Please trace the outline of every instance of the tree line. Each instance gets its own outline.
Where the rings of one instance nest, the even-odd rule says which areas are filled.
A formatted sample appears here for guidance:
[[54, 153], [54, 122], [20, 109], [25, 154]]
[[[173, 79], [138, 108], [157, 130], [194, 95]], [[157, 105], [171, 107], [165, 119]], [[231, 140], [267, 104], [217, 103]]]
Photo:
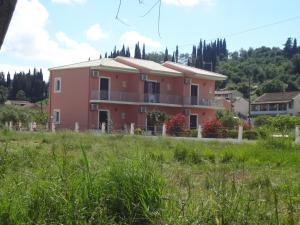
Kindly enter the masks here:
[[[215, 71], [218, 61], [227, 59], [228, 54], [226, 39], [218, 39], [209, 43], [204, 40], [200, 40], [198, 45], [193, 45], [191, 54], [179, 54], [179, 48], [177, 44], [174, 52], [170, 54], [167, 46], [164, 52], [154, 52], [146, 53], [146, 47], [144, 43], [141, 48], [139, 42], [136, 43], [133, 57], [139, 59], [146, 59], [155, 61], [161, 63], [166, 61], [179, 62], [187, 64], [187, 65], [206, 70]], [[130, 48], [123, 45], [121, 49], [116, 49], [116, 45], [109, 55], [106, 52], [104, 58], [114, 58], [118, 56], [131, 57]], [[99, 58], [102, 58], [101, 54]]]
[[27, 73], [21, 72], [13, 74], [15, 75], [11, 79], [11, 75], [8, 71], [6, 78], [4, 72], [0, 72], [0, 103], [4, 103], [7, 99], [14, 100], [27, 100], [32, 102], [36, 102], [45, 99], [47, 96], [47, 85], [43, 79], [43, 74], [42, 70], [38, 70], [34, 68], [34, 69], [31, 73], [30, 69]]

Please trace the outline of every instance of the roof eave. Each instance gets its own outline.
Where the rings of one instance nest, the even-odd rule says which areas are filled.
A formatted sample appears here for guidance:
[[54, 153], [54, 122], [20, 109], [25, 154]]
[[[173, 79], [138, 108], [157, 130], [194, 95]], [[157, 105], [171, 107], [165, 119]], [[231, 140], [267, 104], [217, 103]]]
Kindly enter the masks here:
[[119, 68], [107, 66], [95, 66], [93, 67], [89, 67], [92, 69], [96, 69], [108, 71], [122, 72], [133, 73], [139, 73], [139, 71], [138, 70], [133, 68], [134, 69], [127, 68], [129, 69], [123, 68]]

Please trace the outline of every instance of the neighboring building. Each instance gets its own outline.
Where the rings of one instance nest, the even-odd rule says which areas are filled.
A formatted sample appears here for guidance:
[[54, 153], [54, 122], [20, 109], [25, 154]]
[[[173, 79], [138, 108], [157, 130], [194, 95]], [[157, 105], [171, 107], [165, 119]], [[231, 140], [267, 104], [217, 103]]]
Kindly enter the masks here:
[[0, 50], [4, 40], [5, 36], [14, 11], [17, 1], [18, 0], [0, 0]]
[[226, 99], [231, 100], [231, 101], [236, 99], [238, 97], [243, 97], [243, 94], [240, 92], [236, 90], [222, 90], [218, 91], [215, 91], [215, 96], [218, 97], [224, 97]]
[[18, 100], [7, 100], [5, 103], [5, 105], [10, 105], [19, 106], [27, 108], [35, 108], [37, 107], [36, 104], [32, 103], [28, 101]]
[[290, 92], [270, 93], [266, 93], [256, 99], [251, 105], [251, 115], [255, 116], [258, 115], [270, 115], [287, 114], [296, 115], [300, 114], [300, 94], [299, 90], [294, 92]]
[[229, 110], [238, 116], [245, 117], [247, 117], [249, 113], [249, 101], [244, 98], [242, 93], [236, 90], [223, 90], [219, 91], [215, 91], [215, 96], [218, 98], [224, 98], [228, 101], [227, 102], [225, 105], [227, 110]]
[[135, 127], [139, 127], [144, 129], [148, 129], [146, 112], [154, 110], [159, 110], [165, 112], [169, 115], [173, 115], [179, 113], [184, 113], [187, 117], [187, 123], [190, 128], [197, 128], [200, 123], [204, 120], [214, 118], [216, 109], [220, 109], [223, 107], [221, 103], [215, 100], [214, 96], [215, 86], [215, 80], [225, 80], [226, 76], [174, 63], [167, 62], [162, 65], [152, 61], [122, 57], [118, 57], [114, 59], [107, 58], [64, 66], [50, 69], [49, 88], [49, 101], [48, 106], [50, 122], [54, 122], [58, 128], [74, 129], [75, 122], [78, 122], [81, 130], [92, 129], [100, 129], [103, 122], [107, 124], [109, 130], [122, 130], [126, 127], [130, 127], [130, 123], [135, 123]]

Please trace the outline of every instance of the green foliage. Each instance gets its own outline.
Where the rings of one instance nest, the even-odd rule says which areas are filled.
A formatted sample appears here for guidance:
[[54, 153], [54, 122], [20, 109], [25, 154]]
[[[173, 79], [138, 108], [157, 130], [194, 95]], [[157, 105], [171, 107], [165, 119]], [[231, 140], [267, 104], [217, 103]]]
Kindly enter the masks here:
[[143, 132], [141, 128], [137, 128], [135, 129], [134, 130], [134, 134], [137, 135], [142, 135]]
[[2, 86], [0, 86], [0, 105], [4, 104], [6, 102], [8, 95], [8, 91], [6, 87]]
[[268, 93], [277, 92], [281, 92], [285, 90], [285, 85], [282, 81], [275, 79], [273, 80], [265, 81], [262, 85], [261, 87], [262, 93]]
[[243, 136], [245, 139], [252, 140], [257, 140], [259, 138], [260, 134], [255, 130], [246, 130], [243, 132]]
[[299, 183], [300, 147], [294, 144], [291, 138], [273, 138], [236, 144], [165, 139], [151, 139], [134, 136], [119, 138], [119, 136], [100, 136], [87, 133], [33, 133], [11, 132], [6, 130], [0, 132], [0, 224], [10, 225], [37, 224], [157, 224], [206, 224], [210, 225], [221, 224], [296, 224], [300, 220]]
[[47, 120], [47, 113], [45, 112], [40, 112], [39, 110], [35, 110], [23, 107], [15, 106], [2, 106], [4, 107], [0, 107], [0, 124], [5, 124], [5, 122], [10, 122], [16, 123], [20, 122], [24, 123], [35, 122], [41, 124], [46, 124]]
[[[282, 91], [286, 88], [290, 89], [292, 84], [297, 84], [292, 89], [299, 88], [300, 82], [296, 82], [299, 72], [298, 68], [299, 66], [299, 54], [294, 50], [293, 43], [290, 47], [289, 43], [287, 49], [261, 47], [256, 49], [250, 48], [247, 50], [241, 50], [237, 52], [230, 53], [229, 59], [225, 60], [220, 60], [216, 70], [221, 73], [228, 75], [229, 79], [223, 82], [218, 82], [216, 87], [221, 88], [236, 89], [242, 92], [245, 97], [249, 98], [249, 90], [248, 86], [249, 76], [251, 79], [251, 84], [252, 90], [251, 94], [254, 98], [253, 94], [260, 95], [263, 93], [268, 92]], [[295, 48], [299, 50], [299, 46]]]
[[223, 126], [224, 127], [228, 129], [233, 129], [238, 125], [239, 121], [239, 119], [235, 117], [233, 113], [227, 110], [223, 111], [217, 111], [216, 114], [216, 118], [221, 121], [221, 122]]
[[26, 100], [27, 99], [26, 96], [25, 92], [22, 90], [18, 90], [18, 92], [16, 94], [16, 99], [19, 100]]
[[101, 195], [106, 212], [110, 217], [115, 219], [117, 223], [126, 224], [146, 224], [155, 223], [161, 216], [161, 211], [163, 208], [162, 191], [164, 182], [155, 165], [148, 159], [142, 159], [138, 161], [128, 161], [126, 160], [118, 161], [112, 164], [104, 175], [104, 179], [101, 188]]
[[161, 111], [149, 111], [151, 112], [147, 112], [147, 121], [149, 124], [156, 125], [160, 125], [164, 123], [169, 117], [165, 112]]

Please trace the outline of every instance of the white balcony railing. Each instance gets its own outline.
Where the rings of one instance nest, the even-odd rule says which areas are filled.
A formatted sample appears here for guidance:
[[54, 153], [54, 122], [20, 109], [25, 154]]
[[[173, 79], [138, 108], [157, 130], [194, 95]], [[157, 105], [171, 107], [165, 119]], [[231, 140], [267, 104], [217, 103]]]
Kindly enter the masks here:
[[105, 91], [92, 91], [91, 94], [91, 100], [113, 101], [124, 102], [150, 103], [176, 104], [177, 105], [190, 105], [212, 107], [223, 107], [223, 101], [214, 99], [210, 100], [202, 98], [192, 97], [187, 97], [183, 98], [182, 96], [171, 95], [153, 94], [145, 94], [143, 93], [141, 94], [133, 92], [127, 92], [109, 91], [111, 92]]

